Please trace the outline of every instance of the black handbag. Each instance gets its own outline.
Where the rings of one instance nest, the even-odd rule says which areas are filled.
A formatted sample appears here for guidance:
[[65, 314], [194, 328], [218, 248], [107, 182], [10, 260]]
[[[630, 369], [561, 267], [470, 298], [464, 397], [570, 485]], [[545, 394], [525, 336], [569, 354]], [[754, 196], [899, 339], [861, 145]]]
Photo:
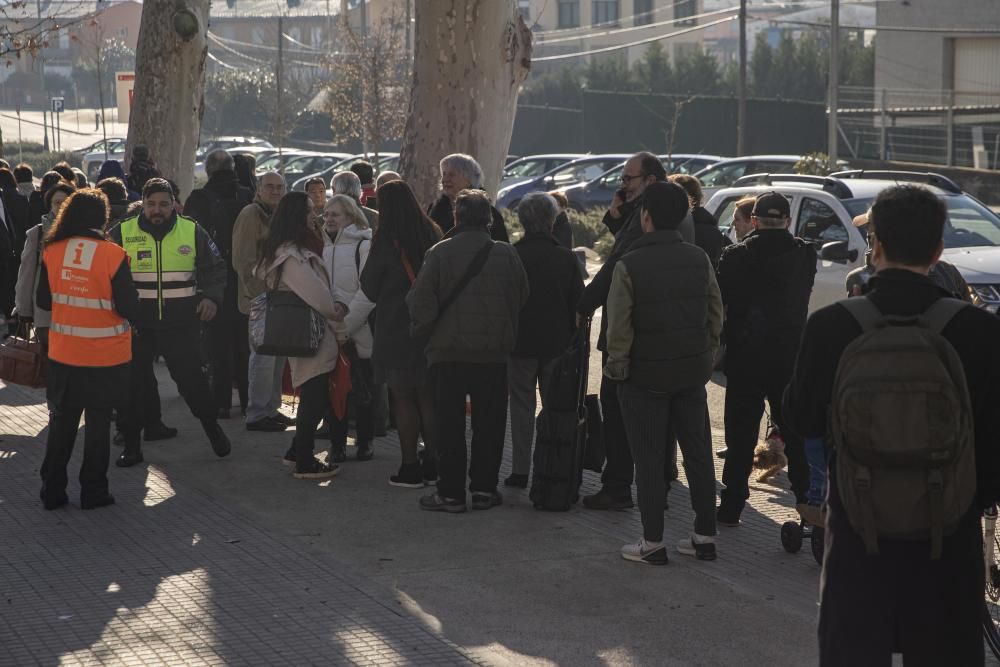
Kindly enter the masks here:
[[[293, 291], [275, 289], [266, 291], [252, 300], [250, 307], [250, 328], [255, 351], [260, 355], [295, 357], [310, 357], [316, 354], [325, 332], [326, 326], [323, 318]], [[280, 267], [276, 283], [280, 285]]]

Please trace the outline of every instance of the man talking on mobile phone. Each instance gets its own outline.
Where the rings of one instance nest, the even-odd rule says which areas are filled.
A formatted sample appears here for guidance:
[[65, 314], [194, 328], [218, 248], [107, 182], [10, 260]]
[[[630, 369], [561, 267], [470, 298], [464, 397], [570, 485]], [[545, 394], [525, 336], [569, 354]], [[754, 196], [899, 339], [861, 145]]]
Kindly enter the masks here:
[[[632, 156], [625, 164], [620, 181], [621, 185], [602, 221], [616, 237], [610, 254], [604, 264], [584, 291], [577, 308], [579, 320], [588, 317], [606, 304], [615, 267], [619, 260], [643, 234], [640, 222], [644, 192], [650, 184], [666, 180], [665, 169], [657, 156], [648, 152], [641, 152]], [[585, 508], [600, 510], [625, 510], [634, 506], [631, 494], [634, 466], [617, 397], [617, 381], [603, 377], [600, 392], [601, 407], [603, 412], [607, 462], [602, 477], [602, 489], [596, 494], [583, 498]], [[602, 352], [602, 367], [607, 362], [606, 330], [606, 318], [602, 318], [598, 347]], [[685, 240], [693, 243], [693, 228]]]

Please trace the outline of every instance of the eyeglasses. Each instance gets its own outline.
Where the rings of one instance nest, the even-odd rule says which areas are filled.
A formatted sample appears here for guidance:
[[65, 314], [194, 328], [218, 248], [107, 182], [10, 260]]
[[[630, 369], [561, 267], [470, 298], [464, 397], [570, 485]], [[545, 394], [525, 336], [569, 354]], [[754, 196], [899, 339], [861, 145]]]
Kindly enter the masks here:
[[647, 176], [646, 174], [630, 175], [623, 175], [618, 180], [623, 184], [628, 184], [632, 180], [638, 178], [643, 178]]

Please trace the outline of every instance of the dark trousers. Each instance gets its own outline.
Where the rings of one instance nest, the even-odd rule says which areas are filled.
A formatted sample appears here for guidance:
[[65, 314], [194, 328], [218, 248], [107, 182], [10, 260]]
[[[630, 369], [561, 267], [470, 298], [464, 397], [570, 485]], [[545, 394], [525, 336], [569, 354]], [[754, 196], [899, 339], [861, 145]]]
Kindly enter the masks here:
[[299, 387], [299, 404], [296, 415], [296, 427], [293, 445], [295, 452], [297, 467], [300, 471], [305, 471], [312, 465], [315, 435], [320, 420], [330, 412], [329, 374], [325, 373], [309, 379]]
[[[602, 376], [600, 391], [601, 408], [604, 420], [603, 433], [606, 452], [606, 463], [602, 476], [603, 489], [614, 496], [630, 496], [634, 473], [634, 465], [618, 397], [618, 388], [621, 383]], [[602, 367], [607, 363], [607, 353], [602, 353]]]
[[[143, 428], [151, 426], [158, 425], [162, 420], [162, 414], [160, 398], [158, 391], [158, 384], [154, 372], [148, 375], [147, 381], [149, 382], [144, 395], [144, 400], [143, 413], [144, 417]], [[116, 429], [122, 433], [126, 432], [125, 421], [128, 408], [126, 406], [116, 412]]]
[[754, 450], [758, 442], [765, 399], [770, 407], [771, 418], [780, 430], [785, 442], [785, 454], [788, 460], [788, 475], [797, 503], [805, 503], [809, 485], [809, 470], [805, 455], [804, 441], [787, 428], [782, 411], [782, 395], [790, 377], [790, 372], [773, 372], [769, 373], [729, 374], [727, 378], [724, 421], [727, 450], [722, 479], [724, 487], [720, 494], [723, 505], [735, 511], [741, 511], [749, 494], [749, 477], [752, 471]]
[[81, 418], [85, 411], [86, 417], [83, 458], [79, 476], [81, 491], [81, 502], [98, 500], [108, 494], [107, 470], [110, 457], [110, 436], [111, 408], [90, 408], [62, 406], [51, 406], [45, 456], [40, 471], [42, 482], [41, 496], [44, 502], [57, 502], [66, 496], [67, 478], [67, 466], [72, 454]]
[[156, 381], [149, 378], [153, 375], [153, 360], [158, 354], [163, 356], [170, 374], [192, 414], [200, 420], [214, 421], [216, 417], [215, 403], [210, 390], [206, 374], [201, 364], [199, 352], [199, 327], [197, 321], [187, 325], [165, 329], [142, 329], [132, 333], [132, 363], [129, 402], [123, 423], [126, 446], [132, 452], [140, 449], [139, 436], [142, 427], [147, 423], [145, 408], [149, 402], [147, 395], [150, 386]]
[[[373, 386], [373, 373], [371, 360], [354, 357], [352, 361], [352, 380], [358, 381], [359, 385], [364, 382], [366, 387], [360, 392], [352, 392], [348, 397], [348, 401], [353, 407], [356, 429], [356, 442], [370, 442], [374, 439], [375, 423], [375, 409], [378, 396], [372, 393], [379, 390], [379, 386]], [[337, 419], [331, 408], [326, 418], [330, 421], [330, 443], [335, 447], [342, 447], [346, 445], [349, 427], [348, 410], [343, 419]]]
[[497, 487], [506, 431], [507, 407], [507, 371], [505, 363], [483, 363], [441, 362], [430, 367], [430, 379], [434, 400], [435, 419], [438, 431], [438, 494], [444, 497], [464, 500], [467, 461], [466, 432], [466, 395], [471, 399], [472, 413], [471, 417], [472, 427], [471, 460], [468, 469], [470, 492], [493, 493]]
[[707, 417], [707, 394], [703, 385], [686, 388], [669, 394], [648, 391], [627, 383], [620, 383], [618, 393], [628, 435], [628, 440], [635, 463], [638, 500], [645, 540], [655, 542], [663, 541], [663, 512], [666, 489], [664, 471], [672, 446], [667, 437], [669, 427], [675, 434], [682, 453], [695, 516], [694, 530], [699, 535], [714, 536], [716, 532], [715, 509], [715, 477], [711, 449], [711, 437]]
[[224, 306], [213, 320], [205, 325], [207, 336], [208, 357], [211, 373], [212, 392], [218, 409], [230, 409], [232, 401], [232, 391], [235, 379], [241, 410], [245, 412], [248, 401], [248, 369], [249, 359], [248, 316], [241, 313], [233, 306]]

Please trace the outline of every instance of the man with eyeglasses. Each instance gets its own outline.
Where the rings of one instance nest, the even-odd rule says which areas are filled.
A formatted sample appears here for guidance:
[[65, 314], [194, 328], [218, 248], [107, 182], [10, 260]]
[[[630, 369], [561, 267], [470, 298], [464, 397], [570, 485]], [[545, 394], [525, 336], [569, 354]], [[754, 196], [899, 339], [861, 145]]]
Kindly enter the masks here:
[[[614, 246], [607, 260], [584, 291], [577, 308], [579, 319], [591, 316], [597, 309], [606, 305], [615, 266], [621, 258], [642, 235], [641, 216], [644, 192], [649, 185], [666, 179], [665, 169], [656, 155], [648, 152], [641, 152], [632, 156], [624, 165], [620, 187], [602, 221], [615, 236]], [[631, 490], [634, 475], [634, 465], [627, 438], [617, 394], [619, 382], [603, 376], [600, 393], [607, 461], [602, 477], [602, 489], [597, 493], [583, 498], [583, 506], [589, 509], [604, 510], [624, 510], [634, 507]], [[607, 319], [602, 317], [598, 347], [602, 352], [602, 367], [607, 361]]]

